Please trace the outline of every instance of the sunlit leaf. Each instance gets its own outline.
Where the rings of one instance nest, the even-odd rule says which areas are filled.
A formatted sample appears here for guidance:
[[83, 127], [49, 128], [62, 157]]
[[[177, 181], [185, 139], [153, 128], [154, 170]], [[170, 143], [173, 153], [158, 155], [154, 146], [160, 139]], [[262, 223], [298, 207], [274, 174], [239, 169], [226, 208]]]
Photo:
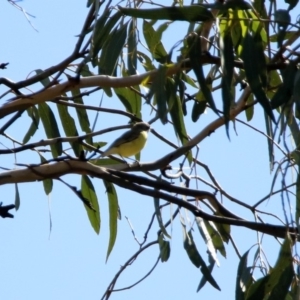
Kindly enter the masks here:
[[237, 273], [236, 282], [235, 299], [242, 300], [244, 300], [245, 295], [246, 287], [248, 283], [244, 281], [244, 273], [245, 275], [248, 271], [247, 266], [247, 262], [249, 251], [249, 249], [241, 258], [239, 263]]
[[[125, 107], [127, 112], [129, 112], [133, 114], [139, 118], [141, 118], [141, 102], [142, 102], [140, 94], [127, 87], [123, 87], [125, 88], [115, 88], [114, 90], [116, 94], [122, 103]], [[138, 92], [139, 91], [139, 87], [137, 86], [136, 88]]]
[[216, 250], [213, 243], [210, 235], [206, 226], [206, 224], [202, 218], [198, 217], [196, 217], [196, 222], [198, 226], [199, 232], [200, 230], [201, 235], [205, 242], [207, 247], [207, 250], [209, 254], [218, 266], [220, 266], [220, 264], [218, 260]]
[[161, 35], [155, 31], [150, 22], [147, 22], [145, 19], [143, 22], [143, 31], [145, 40], [150, 51], [154, 59], [161, 63], [163, 63], [167, 62], [167, 59], [168, 55], [161, 41]]
[[205, 220], [203, 220], [203, 221], [210, 236], [212, 242], [216, 250], [218, 250], [221, 254], [222, 256], [226, 258], [226, 250], [221, 236], [217, 229], [217, 228], [213, 222]]

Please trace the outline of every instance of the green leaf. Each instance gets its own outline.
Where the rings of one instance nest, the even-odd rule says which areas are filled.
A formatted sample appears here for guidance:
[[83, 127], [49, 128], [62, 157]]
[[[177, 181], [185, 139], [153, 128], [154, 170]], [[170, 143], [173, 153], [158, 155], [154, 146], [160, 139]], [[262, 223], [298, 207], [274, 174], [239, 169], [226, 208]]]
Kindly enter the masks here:
[[135, 75], [137, 70], [137, 46], [136, 27], [136, 19], [133, 18], [130, 23], [129, 25], [128, 32], [127, 44], [128, 48], [127, 60], [128, 70], [129, 75]]
[[274, 139], [273, 133], [272, 124], [269, 117], [268, 117], [266, 113], [264, 114], [266, 127], [267, 136], [268, 136], [272, 139], [267, 139], [268, 146], [269, 160], [270, 165], [270, 169], [272, 172], [274, 165], [274, 150], [273, 137]]
[[243, 40], [243, 45], [242, 56], [244, 63], [244, 67], [247, 78], [252, 91], [255, 96], [257, 100], [262, 106], [267, 115], [275, 122], [275, 119], [271, 107], [269, 100], [266, 95], [263, 89], [262, 79], [260, 75], [261, 71], [260, 70], [262, 61], [260, 59], [262, 55], [260, 52], [262, 50], [258, 47], [256, 47], [254, 37], [247, 33]]
[[[294, 31], [290, 30], [291, 31], [285, 31], [285, 33], [283, 37], [282, 36], [282, 40], [286, 40], [292, 38], [292, 37], [297, 35], [298, 33], [298, 31]], [[270, 42], [277, 42], [279, 37], [279, 33], [275, 33], [277, 34], [270, 35], [269, 40], [270, 38]]]
[[[50, 84], [50, 80], [49, 77], [48, 77], [44, 78], [44, 79], [40, 81], [44, 87], [48, 86]], [[44, 71], [40, 69], [35, 70], [36, 74], [39, 75], [43, 73], [44, 73]]]
[[217, 229], [217, 228], [213, 222], [205, 220], [203, 220], [204, 223], [206, 227], [207, 231], [210, 236], [212, 242], [215, 248], [216, 249], [220, 252], [222, 256], [226, 258], [226, 250], [221, 236]]
[[160, 256], [161, 262], [165, 262], [169, 259], [170, 255], [170, 245], [169, 241], [165, 241], [163, 237], [163, 235], [159, 235], [158, 239], [160, 252]]
[[[38, 104], [38, 109], [40, 117], [44, 127], [47, 138], [50, 139], [58, 137], [60, 137], [60, 134], [57, 123], [56, 124], [56, 119], [51, 109], [48, 105], [47, 103], [42, 103]], [[62, 145], [59, 141], [59, 143], [51, 144], [50, 146], [53, 157], [55, 158], [61, 155], [62, 153]]]
[[183, 72], [181, 72], [182, 80], [189, 84], [191, 86], [198, 89], [199, 88], [194, 80], [194, 78], [193, 80], [190, 76]]
[[[226, 224], [216, 223], [214, 223], [224, 242], [228, 243], [230, 235], [231, 230], [230, 225]], [[216, 213], [213, 215], [219, 216], [220, 216], [220, 215]]]
[[229, 128], [230, 114], [231, 106], [233, 102], [233, 96], [231, 90], [233, 74], [234, 65], [234, 61], [233, 44], [230, 31], [226, 29], [221, 32], [220, 47], [222, 74], [221, 87], [222, 88], [223, 110], [224, 115], [226, 132], [229, 139]]
[[18, 188], [18, 184], [16, 182], [15, 184], [15, 208], [17, 211], [20, 207], [20, 197]]
[[270, 293], [269, 299], [284, 299], [288, 292], [293, 278], [294, 277], [293, 262], [292, 251], [291, 246], [292, 248], [292, 242], [289, 236], [287, 236], [284, 241], [281, 247], [279, 255], [276, 263], [273, 269], [271, 269], [269, 279], [266, 285], [265, 293], [268, 294]]
[[186, 251], [192, 263], [198, 268], [200, 268], [200, 270], [207, 281], [214, 287], [219, 290], [220, 290], [219, 286], [218, 285], [212, 276], [210, 271], [209, 269], [200, 255], [197, 249], [193, 239], [192, 233], [190, 230], [187, 234], [185, 226], [182, 222], [182, 226], [184, 238], [184, 248]]
[[199, 118], [205, 111], [207, 106], [207, 102], [204, 96], [202, 91], [201, 90], [197, 93], [196, 97], [196, 101], [194, 101], [194, 105], [193, 105], [191, 117], [193, 122], [197, 122]]
[[245, 300], [251, 300], [264, 299], [265, 293], [265, 287], [269, 277], [269, 275], [259, 279], [251, 285], [247, 291]]
[[150, 51], [152, 55], [155, 60], [161, 63], [166, 63], [167, 61], [168, 55], [161, 41], [161, 34], [156, 32], [150, 23], [144, 20], [143, 23], [143, 31], [145, 40]]
[[244, 274], [248, 273], [247, 262], [249, 251], [249, 249], [241, 258], [238, 266], [236, 282], [235, 299], [240, 300], [244, 300], [245, 296], [246, 287], [248, 284], [247, 280], [245, 283], [244, 278], [245, 278]]
[[151, 99], [152, 95], [155, 95], [155, 100], [157, 107], [157, 113], [162, 123], [165, 124], [167, 121], [167, 112], [166, 99], [167, 99], [165, 83], [166, 79], [166, 74], [167, 68], [164, 66], [160, 65], [158, 69], [157, 75], [154, 79], [152, 83], [151, 87], [147, 96], [149, 102], [150, 98]]
[[27, 110], [28, 115], [31, 117], [32, 121], [32, 122], [28, 130], [23, 139], [23, 144], [26, 144], [35, 133], [37, 131], [40, 119], [40, 117], [37, 108], [34, 106], [33, 106], [28, 109]]
[[160, 229], [164, 236], [167, 236], [165, 237], [171, 238], [171, 237], [168, 233], [163, 223], [162, 217], [159, 205], [159, 200], [160, 202], [159, 198], [155, 197], [154, 196], [154, 201], [155, 213]]
[[249, 106], [245, 111], [246, 117], [248, 122], [252, 120], [254, 113], [254, 105], [252, 105], [254, 101], [253, 96], [253, 94], [251, 93], [248, 98], [246, 104], [246, 105], [250, 105]]
[[286, 69], [282, 72], [283, 82], [279, 87], [277, 91], [271, 100], [271, 102], [272, 108], [276, 108], [280, 106], [288, 104], [292, 96], [294, 84], [294, 80], [296, 75], [297, 70], [295, 62], [291, 61], [293, 62], [290, 62]]
[[121, 25], [119, 29], [114, 29], [110, 34], [105, 41], [100, 57], [98, 67], [99, 65], [99, 74], [106, 75], [114, 75], [116, 71], [117, 63], [121, 52], [124, 46], [126, 40], [127, 32], [127, 27], [128, 23]]
[[286, 237], [282, 246], [276, 263], [274, 267], [270, 270], [270, 274], [258, 280], [258, 281], [251, 285], [247, 293], [246, 300], [265, 299], [280, 300], [285, 298], [288, 294], [288, 292], [294, 276], [293, 264], [293, 260], [291, 246], [292, 248], [292, 242], [290, 238]]
[[105, 186], [108, 198], [109, 208], [109, 219], [110, 235], [108, 249], [107, 251], [106, 262], [114, 246], [116, 239], [117, 235], [117, 231], [118, 211], [119, 210], [118, 199], [117, 194], [113, 184], [110, 182], [103, 180], [103, 182]]
[[137, 57], [142, 65], [143, 65], [146, 71], [150, 71], [156, 69], [152, 62], [152, 60], [145, 54], [139, 51], [137, 51]]
[[[77, 107], [75, 109], [81, 129], [81, 130], [87, 134], [91, 133], [90, 124], [88, 116], [87, 111], [85, 108], [81, 108]], [[78, 95], [80, 95], [80, 89], [75, 88], [71, 90], [71, 91], [73, 98], [74, 103], [82, 105], [84, 105], [84, 103], [82, 97]], [[88, 137], [86, 140], [89, 144], [93, 144], [92, 137]]]
[[97, 20], [92, 38], [92, 42], [91, 55], [93, 66], [94, 68], [97, 64], [97, 56], [99, 52], [104, 46], [104, 45], [108, 39], [110, 33], [112, 29], [116, 24], [122, 16], [121, 12], [117, 11], [112, 17], [109, 17], [111, 12], [111, 10], [106, 10], [101, 17]]
[[188, 256], [192, 263], [198, 268], [200, 268], [202, 263], [202, 259], [197, 249], [193, 239], [191, 231], [187, 232], [186, 231], [185, 225], [182, 224], [183, 233], [184, 237], [184, 249], [185, 249]]
[[[102, 14], [97, 20], [94, 28], [91, 43], [91, 58], [94, 63], [97, 57], [98, 53], [102, 47], [104, 42], [103, 40], [103, 36], [107, 36], [110, 31], [113, 28], [106, 28], [105, 24], [109, 18], [112, 11], [113, 10], [106, 9]], [[95, 67], [95, 64], [92, 65]]]
[[194, 71], [200, 86], [202, 92], [206, 100], [209, 104], [211, 108], [214, 112], [218, 114], [211, 92], [207, 85], [204, 75], [202, 65], [199, 60], [199, 57], [201, 53], [201, 42], [200, 37], [195, 33], [193, 33], [189, 35], [187, 39], [187, 43], [189, 48], [189, 56], [191, 63], [193, 71]]
[[91, 225], [97, 234], [99, 234], [100, 230], [101, 219], [100, 218], [100, 210], [98, 201], [96, 193], [92, 183], [88, 176], [84, 175], [83, 174], [81, 181], [81, 190], [83, 197], [89, 201], [94, 209], [95, 210], [93, 210], [84, 204], [89, 220], [91, 224]]
[[[73, 137], [78, 136], [78, 132], [73, 118], [71, 116], [68, 111], [68, 107], [64, 105], [57, 104], [57, 107], [62, 125], [65, 133], [67, 137]], [[82, 150], [82, 145], [81, 145], [77, 142], [70, 142], [70, 144], [77, 158], [78, 157], [79, 157]]]
[[166, 7], [154, 9], [134, 9], [119, 7], [120, 11], [125, 15], [134, 17], [138, 18], [160, 20], [184, 21], [192, 22], [213, 20], [214, 18], [211, 12], [207, 9], [203, 7], [196, 5], [191, 6], [173, 7]]
[[[208, 281], [206, 277], [204, 276], [202, 276], [202, 277], [196, 291], [199, 292], [206, 283]], [[213, 260], [207, 267], [209, 273], [211, 274], [213, 270], [215, 263]]]
[[295, 104], [296, 112], [296, 116], [299, 120], [300, 118], [300, 70], [298, 69], [295, 75], [294, 79], [293, 96], [293, 101]]
[[298, 172], [296, 186], [296, 202], [295, 221], [298, 227], [299, 228], [300, 221], [299, 223], [300, 217], [300, 172]]
[[[53, 186], [53, 180], [50, 178], [46, 178], [48, 179], [44, 179], [43, 182], [44, 192], [45, 190], [46, 195], [48, 195], [52, 192]], [[42, 165], [43, 164], [47, 163], [47, 160], [39, 153], [41, 161]]]
[[[141, 118], [141, 106], [142, 102], [140, 94], [131, 89], [127, 87], [123, 87], [125, 88], [114, 88], [114, 90], [116, 94], [121, 101], [122, 103], [125, 107], [127, 112], [131, 113], [138, 117], [139, 118]], [[138, 91], [140, 90], [138, 86], [134, 88]]]
[[[184, 145], [189, 142], [188, 141], [188, 136], [185, 125], [183, 117], [183, 113], [181, 101], [177, 95], [177, 91], [176, 86], [173, 79], [167, 78], [166, 85], [166, 92], [168, 108], [171, 116], [175, 133], [179, 138], [183, 146]], [[187, 154], [188, 159], [190, 163], [193, 161], [192, 155], [190, 150]]]
[[210, 235], [206, 226], [206, 224], [202, 218], [198, 217], [196, 217], [196, 222], [201, 235], [205, 242], [207, 247], [207, 251], [210, 256], [211, 256], [213, 260], [217, 265], [218, 266], [220, 266], [220, 264], [218, 260], [216, 250], [213, 243]]

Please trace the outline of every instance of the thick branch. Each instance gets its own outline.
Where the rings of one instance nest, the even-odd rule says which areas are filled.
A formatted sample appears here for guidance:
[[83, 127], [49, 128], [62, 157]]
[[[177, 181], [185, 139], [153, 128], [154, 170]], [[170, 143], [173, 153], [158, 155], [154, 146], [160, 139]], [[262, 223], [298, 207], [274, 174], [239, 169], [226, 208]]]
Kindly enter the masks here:
[[[42, 180], [48, 178], [56, 178], [68, 174], [83, 174], [106, 180], [118, 185], [119, 186], [147, 196], [156, 197], [160, 198], [187, 209], [195, 215], [211, 221], [244, 227], [277, 237], [284, 238], [288, 230], [290, 235], [295, 238], [295, 234], [297, 234], [297, 239], [299, 239], [296, 229], [292, 227], [289, 227], [251, 222], [242, 219], [238, 219], [227, 217], [211, 215], [202, 211], [194, 205], [181, 199], [166, 193], [162, 192], [158, 189], [163, 187], [158, 185], [157, 188], [146, 188], [123, 177], [122, 172], [119, 172], [117, 176], [110, 173], [110, 170], [90, 164], [92, 163], [76, 160], [68, 160], [49, 164], [34, 166], [29, 166], [25, 169], [0, 173], [0, 185], [11, 183], [32, 182]], [[193, 191], [193, 193], [197, 193], [199, 199], [206, 198], [209, 193], [201, 191]], [[182, 194], [188, 194], [190, 189], [181, 189]], [[168, 189], [172, 190], [172, 185], [170, 185]]]

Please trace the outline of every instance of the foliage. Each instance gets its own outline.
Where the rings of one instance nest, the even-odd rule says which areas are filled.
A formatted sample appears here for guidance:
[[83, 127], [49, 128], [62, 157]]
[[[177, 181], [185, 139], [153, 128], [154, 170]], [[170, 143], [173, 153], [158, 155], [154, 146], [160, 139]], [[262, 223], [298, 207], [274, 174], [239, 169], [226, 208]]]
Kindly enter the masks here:
[[[39, 160], [0, 173], [0, 185], [15, 183], [16, 188], [15, 207], [19, 208], [21, 197], [17, 183], [41, 180], [47, 195], [52, 192], [53, 180], [61, 180], [83, 203], [92, 226], [96, 233], [100, 233], [101, 215], [94, 183], [103, 179], [109, 204], [110, 239], [108, 243], [107, 260], [117, 239], [118, 219], [120, 215], [116, 186], [154, 199], [154, 214], [158, 222], [157, 241], [148, 242], [145, 238], [134, 258], [151, 246], [156, 246], [160, 253], [160, 262], [166, 262], [171, 254], [169, 229], [173, 220], [179, 217], [183, 232], [183, 247], [193, 265], [200, 270], [202, 275], [197, 291], [207, 282], [217, 289], [222, 287], [213, 277], [214, 264], [219, 265], [218, 254], [226, 257], [226, 244], [230, 241], [234, 244], [231, 228], [237, 226], [282, 239], [276, 264], [272, 267], [264, 264], [260, 250], [262, 242], [258, 237], [253, 263], [249, 266], [247, 262], [250, 249], [243, 255], [236, 251], [240, 261], [237, 272], [236, 299], [294, 299], [297, 294], [298, 273], [294, 269], [298, 260], [294, 245], [299, 239], [300, 198], [299, 153], [300, 79], [298, 46], [300, 33], [299, 24], [292, 19], [292, 11], [297, 8], [298, 1], [287, 1], [288, 9], [277, 9], [273, 1], [268, 4], [255, 0], [252, 5], [244, 1], [187, 4], [182, 1], [161, 5], [139, 1], [130, 1], [117, 7], [110, 1], [89, 1], [86, 19], [72, 53], [61, 62], [44, 70], [35, 70], [35, 75], [17, 83], [2, 77], [0, 83], [8, 89], [1, 97], [7, 100], [0, 108], [2, 144], [10, 140], [19, 146], [0, 148], [1, 156], [35, 151]], [[229, 140], [231, 135], [230, 124], [241, 122], [264, 135], [268, 143], [270, 169], [275, 173], [269, 195], [251, 206], [233, 197], [220, 186], [209, 168], [198, 160], [198, 152], [192, 150], [220, 127], [224, 127]], [[122, 159], [113, 157], [97, 159], [105, 142], [97, 140], [100, 135], [109, 131], [129, 127], [129, 125], [95, 131], [91, 123], [91, 111], [100, 113], [126, 117], [128, 123], [145, 120], [148, 113], [154, 112], [155, 116], [149, 121], [151, 131], [159, 140], [175, 149], [152, 163], [136, 162], [129, 164]], [[276, 194], [281, 195], [285, 220], [280, 222], [274, 214], [270, 225], [263, 220], [268, 213], [258, 208]], [[123, 109], [86, 104], [86, 96], [118, 97]], [[22, 141], [15, 140], [7, 134], [8, 128], [28, 117], [31, 123]], [[192, 120], [196, 128], [206, 110], [215, 117], [191, 139], [187, 124]], [[158, 123], [172, 126], [181, 145], [177, 146], [154, 129]], [[253, 214], [253, 221], [246, 220], [233, 213], [220, 200], [224, 198]], [[186, 34], [177, 38], [177, 43], [167, 49], [167, 36], [176, 34], [172, 27], [180, 22], [186, 26]], [[200, 234], [207, 246], [208, 264], [202, 256], [194, 240], [195, 228], [199, 228]], [[68, 174], [81, 175], [81, 190], [69, 185], [62, 177]], [[262, 130], [252, 126], [253, 118], [258, 114], [266, 128]], [[211, 182], [204, 181], [198, 176], [191, 176], [192, 172], [198, 173], [203, 168]], [[107, 300], [112, 294], [116, 280], [113, 280], [102, 298]], [[166, 220], [165, 207], [172, 204], [178, 208]], [[208, 186], [205, 190], [199, 190], [196, 183], [199, 178]], [[262, 277], [256, 281], [254, 274], [256, 267], [262, 268]], [[31, 142], [40, 131], [46, 135], [40, 142]], [[275, 184], [281, 173], [282, 186], [275, 191]], [[297, 173], [296, 179], [290, 180], [287, 175], [289, 171]], [[29, 88], [39, 83], [44, 87], [30, 92]], [[184, 210], [194, 216], [193, 222], [183, 215]], [[10, 206], [0, 215], [8, 218]], [[174, 174], [169, 170], [179, 165], [179, 171]], [[293, 143], [286, 142], [287, 134], [292, 136]], [[189, 175], [184, 171], [185, 166], [193, 170]], [[3, 70], [10, 66], [3, 62], [0, 66]], [[239, 119], [244, 113], [248, 123]], [[294, 215], [287, 215], [287, 210], [293, 210]], [[180, 53], [174, 58], [175, 50]]]

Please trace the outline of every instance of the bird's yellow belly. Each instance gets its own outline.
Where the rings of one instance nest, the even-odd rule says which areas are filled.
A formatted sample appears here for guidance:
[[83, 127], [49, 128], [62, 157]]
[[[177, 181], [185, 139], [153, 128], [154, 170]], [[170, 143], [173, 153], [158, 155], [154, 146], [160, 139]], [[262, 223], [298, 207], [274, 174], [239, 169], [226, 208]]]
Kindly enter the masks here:
[[137, 154], [142, 150], [146, 143], [147, 139], [147, 133], [148, 132], [144, 131], [142, 132], [141, 132], [138, 138], [134, 140], [123, 144], [116, 149], [116, 154], [121, 155], [119, 156], [127, 157], [132, 156]]

